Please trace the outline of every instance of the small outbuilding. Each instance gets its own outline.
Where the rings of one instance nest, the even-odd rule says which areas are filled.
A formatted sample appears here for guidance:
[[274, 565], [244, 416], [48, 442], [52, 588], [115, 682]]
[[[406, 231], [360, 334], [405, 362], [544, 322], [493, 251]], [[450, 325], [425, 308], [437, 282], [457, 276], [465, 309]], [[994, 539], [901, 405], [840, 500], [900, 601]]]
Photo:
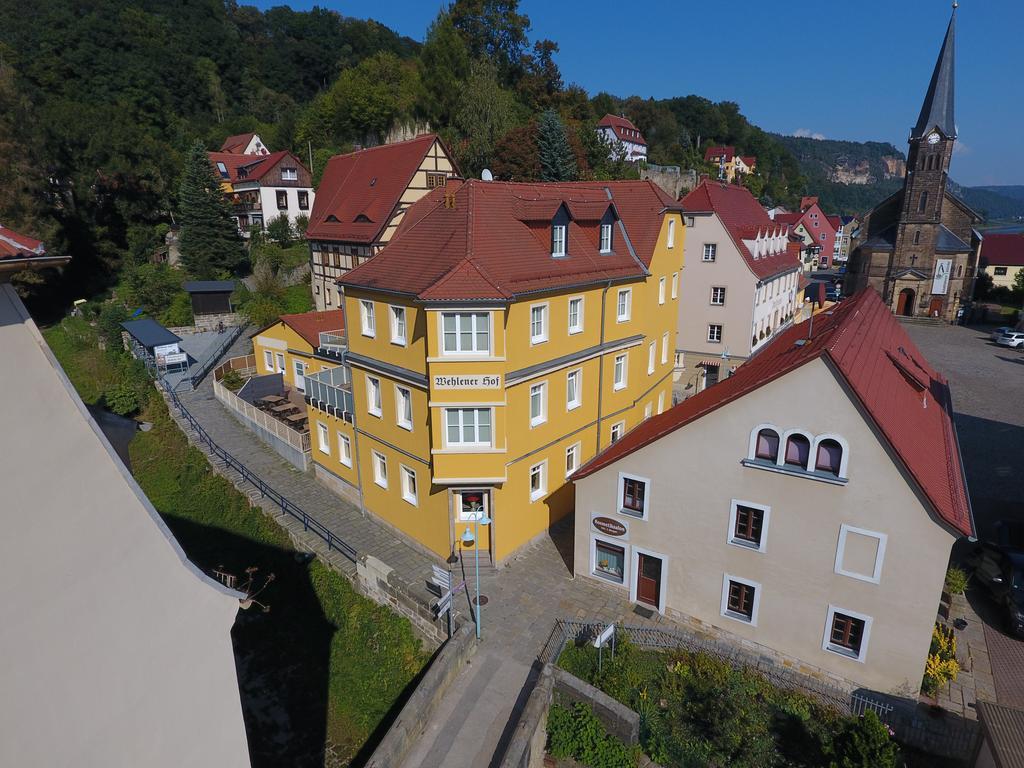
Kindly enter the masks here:
[[232, 313], [231, 295], [236, 289], [235, 281], [225, 280], [227, 281], [188, 281], [183, 284], [183, 288], [190, 296], [194, 316]]
[[150, 317], [137, 320], [124, 322], [120, 325], [128, 334], [128, 350], [138, 359], [143, 361], [147, 366], [161, 372], [188, 369], [188, 355], [180, 349], [181, 338]]

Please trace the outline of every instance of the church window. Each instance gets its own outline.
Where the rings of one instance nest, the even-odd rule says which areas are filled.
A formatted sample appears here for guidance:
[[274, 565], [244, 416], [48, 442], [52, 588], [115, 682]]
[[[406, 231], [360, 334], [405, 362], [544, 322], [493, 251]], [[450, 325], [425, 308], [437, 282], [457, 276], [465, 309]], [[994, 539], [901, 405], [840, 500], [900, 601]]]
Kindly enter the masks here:
[[927, 207], [928, 199], [928, 191], [922, 191], [919, 202], [918, 211], [920, 213], [924, 213]]
[[921, 234], [921, 230], [917, 229], [914, 234], [914, 236], [913, 241], [914, 245], [918, 245], [920, 242]]

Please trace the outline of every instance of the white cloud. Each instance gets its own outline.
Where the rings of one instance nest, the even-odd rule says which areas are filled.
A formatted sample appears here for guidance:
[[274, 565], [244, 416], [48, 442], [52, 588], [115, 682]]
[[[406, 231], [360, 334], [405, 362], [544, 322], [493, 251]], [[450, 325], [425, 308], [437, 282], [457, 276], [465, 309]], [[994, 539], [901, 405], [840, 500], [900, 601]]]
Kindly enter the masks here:
[[953, 155], [967, 155], [971, 154], [973, 150], [971, 146], [968, 145], [961, 141], [957, 141], [953, 146]]
[[824, 140], [825, 136], [821, 133], [813, 132], [809, 129], [805, 128], [800, 128], [793, 132], [794, 137], [811, 138], [817, 140]]

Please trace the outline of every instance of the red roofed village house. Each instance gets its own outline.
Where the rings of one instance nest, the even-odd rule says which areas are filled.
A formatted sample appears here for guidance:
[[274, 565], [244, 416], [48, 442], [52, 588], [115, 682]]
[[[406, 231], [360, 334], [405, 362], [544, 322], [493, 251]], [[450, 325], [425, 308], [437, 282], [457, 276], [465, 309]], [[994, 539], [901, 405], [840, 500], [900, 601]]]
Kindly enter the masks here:
[[[441, 560], [459, 549], [478, 549], [495, 562], [502, 561], [573, 510], [573, 491], [565, 478], [592, 456], [644, 420], [671, 406], [671, 338], [676, 326], [678, 297], [669, 292], [683, 264], [684, 234], [679, 204], [649, 181], [540, 184], [450, 180], [411, 207], [390, 242], [377, 255], [342, 276], [351, 408], [343, 411], [346, 393], [306, 379], [316, 476], [341, 494], [360, 499], [365, 509]], [[476, 530], [476, 521], [485, 514], [492, 521]]]
[[[241, 233], [247, 238], [252, 228], [264, 229], [269, 222], [284, 215], [294, 224], [299, 215], [308, 216], [315, 199], [310, 172], [296, 155], [288, 151], [268, 152], [255, 134], [247, 134], [240, 137], [229, 137], [224, 146], [231, 148], [257, 149], [253, 154], [238, 153], [232, 149], [208, 153], [210, 160], [221, 180], [221, 186], [231, 205], [233, 216]], [[242, 141], [246, 136], [251, 137], [243, 147]]]
[[829, 216], [821, 209], [817, 197], [805, 196], [801, 200], [799, 213], [777, 213], [774, 217], [775, 221], [786, 225], [790, 228], [790, 232], [801, 239], [801, 260], [805, 271], [830, 268], [835, 254], [837, 234], [842, 226], [842, 220], [837, 216]]
[[813, 322], [792, 327], [721, 383], [642, 424], [573, 474], [576, 495], [575, 564], [577, 577], [598, 580], [639, 604], [691, 624], [703, 632], [748, 645], [759, 657], [849, 686], [915, 697], [921, 682], [951, 547], [956, 539], [974, 533], [947, 381], [928, 363], [873, 289], [866, 289]]
[[[1004, 233], [986, 234], [983, 244], [980, 261], [981, 270], [991, 276], [993, 287], [1001, 287], [1012, 288], [1018, 273], [1024, 270], [1024, 232], [1020, 233]], [[3, 232], [0, 228], [0, 238]]]
[[680, 284], [679, 319], [676, 340], [676, 397], [686, 397], [716, 382], [743, 361], [791, 323], [797, 309], [799, 265], [795, 244], [789, 242], [786, 227], [772, 220], [749, 191], [741, 186], [706, 180], [681, 200], [687, 218], [686, 261]]
[[261, 138], [258, 134], [252, 132], [226, 137], [219, 152], [246, 155], [265, 155], [270, 154], [270, 150], [266, 147]]
[[309, 246], [315, 308], [321, 310], [340, 306], [340, 292], [336, 284], [337, 279], [381, 250], [394, 234], [407, 210], [418, 200], [435, 188], [444, 186], [448, 179], [460, 175], [457, 165], [439, 137], [432, 133], [417, 138], [336, 156], [329, 161], [322, 178], [306, 235]]
[[710, 146], [705, 153], [705, 162], [714, 165], [718, 170], [718, 178], [731, 183], [739, 176], [755, 173], [757, 158], [754, 156], [742, 156], [738, 155], [734, 146]]
[[610, 156], [614, 159], [623, 159], [629, 162], [634, 162], [647, 159], [647, 143], [639, 129], [626, 117], [607, 114], [597, 123], [598, 133], [611, 148]]

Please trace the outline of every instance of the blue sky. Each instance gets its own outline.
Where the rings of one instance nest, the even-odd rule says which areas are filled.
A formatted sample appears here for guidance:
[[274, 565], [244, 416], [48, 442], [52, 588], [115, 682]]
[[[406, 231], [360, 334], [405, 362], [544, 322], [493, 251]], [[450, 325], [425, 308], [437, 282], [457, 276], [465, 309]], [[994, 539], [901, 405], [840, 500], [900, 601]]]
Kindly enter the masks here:
[[[715, 100], [736, 100], [749, 120], [767, 130], [840, 139], [889, 141], [905, 152], [908, 130], [915, 123], [952, 7], [947, 0], [785, 0], [781, 2], [742, 0], [732, 3], [685, 0], [628, 4], [618, 0], [520, 0], [520, 7], [532, 20], [531, 40], [550, 37], [561, 46], [557, 60], [566, 82], [575, 82], [589, 91], [660, 98], [694, 93]], [[1024, 184], [1024, 142], [1013, 136], [1024, 117], [1021, 76], [1024, 66], [1024, 2], [1020, 0], [963, 0], [958, 12], [957, 95], [958, 146], [951, 173], [958, 182], [971, 185]], [[412, 38], [421, 41], [442, 0], [292, 0], [292, 7], [328, 6], [347, 16], [375, 19]], [[283, 4], [280, 0], [254, 0], [262, 8]]]

